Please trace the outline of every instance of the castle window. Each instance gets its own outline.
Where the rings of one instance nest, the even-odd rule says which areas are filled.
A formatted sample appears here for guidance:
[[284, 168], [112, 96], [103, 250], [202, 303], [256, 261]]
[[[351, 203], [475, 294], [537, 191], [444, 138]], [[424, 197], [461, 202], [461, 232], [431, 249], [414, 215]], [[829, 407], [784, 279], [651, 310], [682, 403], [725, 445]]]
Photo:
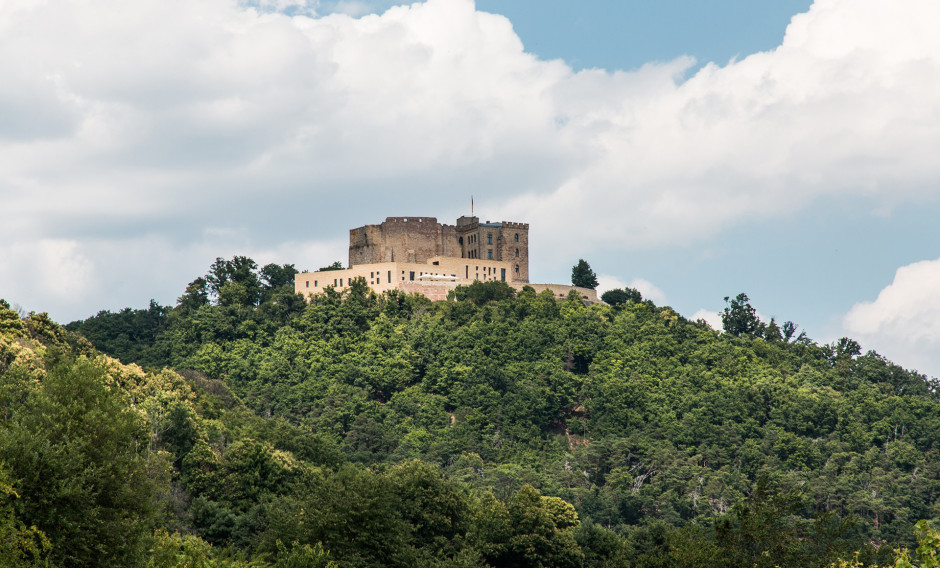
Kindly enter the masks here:
[[506, 270], [505, 268], [501, 268], [501, 280], [505, 282], [506, 280]]
[[340, 279], [340, 287], [343, 287], [344, 285], [344, 280], [342, 279]]
[[308, 281], [306, 281], [306, 287], [309, 288], [310, 286], [310, 282]]
[[514, 236], [514, 238], [515, 242], [519, 242], [519, 236], [517, 232]]
[[314, 283], [314, 287], [318, 287], [318, 281], [315, 280]]
[[388, 283], [391, 284], [392, 280], [392, 273], [390, 269], [388, 272]]
[[411, 281], [415, 280], [415, 273], [416, 272], [412, 271], [409, 273], [409, 277]]
[[488, 259], [491, 260], [493, 259], [493, 253], [492, 249], [488, 249]]
[[520, 269], [519, 265], [516, 265], [515, 267], [515, 271], [518, 275], [520, 271]]
[[492, 234], [488, 234], [487, 237], [487, 244], [492, 244]]
[[334, 279], [334, 286], [338, 286], [337, 285], [338, 280], [336, 279]]
[[515, 257], [519, 258], [519, 250], [517, 247], [515, 250]]
[[461, 245], [463, 245], [463, 238], [462, 236], [458, 238], [458, 243]]

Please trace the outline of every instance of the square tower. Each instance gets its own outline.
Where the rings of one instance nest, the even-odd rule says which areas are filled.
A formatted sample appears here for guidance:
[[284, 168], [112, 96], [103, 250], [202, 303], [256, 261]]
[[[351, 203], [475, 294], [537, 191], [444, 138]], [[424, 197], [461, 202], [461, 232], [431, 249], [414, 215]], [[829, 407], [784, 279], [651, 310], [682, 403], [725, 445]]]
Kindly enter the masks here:
[[503, 261], [512, 263], [513, 281], [529, 282], [528, 224], [512, 222], [480, 222], [476, 216], [458, 218], [456, 227], [457, 247], [462, 258]]

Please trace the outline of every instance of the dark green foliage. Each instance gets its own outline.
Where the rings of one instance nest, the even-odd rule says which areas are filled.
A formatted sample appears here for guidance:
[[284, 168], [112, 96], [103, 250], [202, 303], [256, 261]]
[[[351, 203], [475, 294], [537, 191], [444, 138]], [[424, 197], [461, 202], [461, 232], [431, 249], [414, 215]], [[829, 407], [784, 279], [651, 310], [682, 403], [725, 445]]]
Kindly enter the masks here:
[[15, 504], [19, 497], [11, 485], [11, 476], [4, 464], [0, 461], [0, 561], [4, 567], [17, 568], [38, 567], [47, 565], [50, 546], [49, 541], [45, 534], [34, 526], [27, 526], [16, 512]]
[[[724, 334], [624, 291], [608, 305], [585, 306], [577, 296], [563, 301], [528, 288], [515, 295], [498, 281], [462, 288], [447, 303], [395, 292], [377, 296], [360, 280], [341, 293], [333, 289], [306, 302], [288, 290], [286, 265], [258, 280], [263, 290], [255, 304], [201, 301], [198, 282], [166, 316], [165, 328], [154, 341], [165, 364], [185, 371], [191, 394], [161, 401], [152, 436], [154, 447], [172, 454], [174, 481], [169, 528], [273, 562], [321, 551], [339, 565], [506, 566], [684, 566], [823, 565], [859, 550], [866, 562], [885, 562], [869, 544], [910, 545], [915, 521], [937, 516], [940, 476], [935, 434], [940, 430], [940, 402], [934, 382], [898, 367], [847, 338], [826, 347], [814, 344], [791, 323], [761, 322], [745, 294], [728, 301]], [[69, 344], [49, 323], [34, 319], [18, 322], [48, 344]], [[565, 502], [574, 506], [583, 523], [559, 521]]]
[[583, 259], [579, 259], [578, 263], [573, 266], [571, 279], [572, 285], [590, 289], [594, 289], [597, 287], [598, 283], [596, 275], [587, 262]]
[[388, 477], [351, 466], [344, 466], [333, 475], [316, 478], [307, 484], [303, 493], [277, 501], [270, 511], [270, 524], [264, 539], [268, 549], [273, 548], [277, 541], [309, 545], [322, 544], [342, 566], [413, 566], [414, 552], [409, 545], [411, 526], [403, 520], [393, 485]]
[[336, 261], [329, 266], [319, 268], [318, 271], [324, 271], [341, 270], [345, 269], [344, 264], [340, 261]]
[[115, 313], [102, 311], [87, 320], [73, 322], [67, 325], [66, 329], [80, 333], [94, 343], [97, 348], [123, 361], [132, 361], [147, 366], [157, 366], [166, 360], [166, 354], [160, 352], [156, 345], [157, 339], [166, 330], [170, 308], [151, 301], [148, 309], [134, 310], [127, 308]]
[[612, 306], [616, 306], [624, 304], [628, 302], [638, 302], [642, 301], [642, 296], [640, 292], [632, 288], [627, 287], [622, 289], [612, 289], [605, 292], [601, 295], [601, 300]]
[[451, 299], [455, 299], [459, 301], [469, 300], [480, 306], [490, 302], [496, 302], [513, 298], [516, 290], [503, 281], [489, 281], [487, 282], [475, 281], [468, 286], [457, 286], [449, 295]]
[[51, 542], [50, 557], [54, 564], [62, 566], [132, 566], [140, 560], [145, 540], [157, 522], [159, 496], [165, 482], [166, 463], [163, 458], [148, 449], [149, 434], [142, 416], [130, 408], [122, 393], [109, 387], [105, 371], [83, 360], [56, 363], [35, 388], [22, 382], [15, 372], [5, 373], [0, 386], [4, 394], [0, 404], [5, 410], [0, 431], [0, 463], [5, 463], [15, 481], [13, 488], [21, 497], [12, 506], [25, 525], [41, 530]]
[[725, 332], [735, 336], [739, 336], [758, 337], [763, 335], [764, 326], [758, 317], [754, 308], [750, 305], [748, 296], [743, 293], [739, 293], [734, 299], [724, 298], [725, 302], [729, 304], [723, 311], [721, 315], [723, 328]]
[[531, 485], [523, 485], [508, 503], [503, 503], [490, 496], [483, 496], [478, 506], [473, 534], [484, 559], [493, 566], [508, 566], [524, 568], [574, 568], [582, 565], [584, 556], [574, 536], [575, 529], [579, 523], [573, 506], [555, 497], [543, 497]]

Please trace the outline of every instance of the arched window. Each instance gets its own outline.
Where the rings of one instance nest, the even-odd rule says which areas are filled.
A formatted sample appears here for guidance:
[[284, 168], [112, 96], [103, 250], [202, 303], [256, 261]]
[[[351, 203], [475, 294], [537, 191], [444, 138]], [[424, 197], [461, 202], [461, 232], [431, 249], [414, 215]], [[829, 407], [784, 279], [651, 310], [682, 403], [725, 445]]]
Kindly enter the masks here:
[[519, 250], [517, 247], [515, 250], [515, 257], [519, 258]]
[[515, 242], [519, 242], [519, 235], [517, 232], [514, 236], [514, 238]]
[[520, 268], [519, 265], [515, 265], [515, 272], [518, 274], [520, 272]]

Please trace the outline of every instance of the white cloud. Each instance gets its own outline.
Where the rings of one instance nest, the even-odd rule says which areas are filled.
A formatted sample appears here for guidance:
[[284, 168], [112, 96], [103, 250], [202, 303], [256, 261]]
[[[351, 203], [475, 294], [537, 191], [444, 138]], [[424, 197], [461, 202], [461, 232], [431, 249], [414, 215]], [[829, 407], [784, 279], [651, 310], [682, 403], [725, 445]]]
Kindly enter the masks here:
[[722, 331], [723, 326], [720, 312], [712, 311], [703, 308], [698, 310], [689, 318], [692, 321], [703, 320], [710, 325], [709, 326], [718, 331]]
[[597, 274], [597, 278], [598, 282], [597, 291], [600, 294], [609, 290], [619, 288], [621, 289], [627, 286], [626, 282], [616, 276], [605, 274]]
[[[8, 259], [51, 242], [72, 242], [93, 287], [140, 242], [162, 242], [170, 258], [191, 255], [170, 267], [141, 262], [133, 288], [145, 288], [173, 270], [176, 282], [202, 273], [205, 229], [235, 234], [254, 250], [278, 250], [278, 243], [328, 241], [344, 235], [347, 228], [397, 214], [434, 214], [447, 219], [472, 192], [492, 217], [531, 222], [534, 246], [571, 258], [597, 247], [629, 248], [684, 243], [754, 217], [773, 217], [806, 207], [821, 196], [871, 199], [873, 209], [929, 195], [940, 178], [940, 164], [933, 155], [940, 136], [940, 36], [940, 5], [932, 0], [818, 0], [809, 11], [794, 18], [780, 47], [721, 67], [708, 65], [684, 81], [693, 61], [684, 59], [631, 72], [573, 71], [560, 61], [542, 61], [525, 51], [507, 18], [476, 11], [472, 0], [431, 0], [356, 18], [338, 13], [316, 18], [316, 3], [298, 0], [107, 0], [43, 3], [9, 0], [0, 4], [0, 156], [0, 199], [16, 217], [0, 225], [3, 253]], [[42, 306], [52, 298], [25, 284], [21, 264], [0, 272], [6, 290], [25, 291], [21, 302]], [[655, 301], [663, 293], [638, 281], [636, 288]], [[292, 249], [282, 262], [308, 262]], [[103, 287], [89, 303], [114, 297]]]
[[346, 258], [347, 241], [336, 239], [325, 241], [284, 241], [270, 247], [260, 247], [235, 234], [207, 232], [198, 240], [181, 244], [156, 235], [115, 241], [99, 239], [80, 243], [68, 240], [41, 240], [36, 243], [18, 243], [0, 246], [0, 297], [23, 306], [28, 310], [64, 314], [63, 322], [90, 316], [102, 309], [118, 310], [124, 307], [144, 307], [152, 298], [162, 304], [173, 304], [191, 280], [205, 273], [216, 257], [248, 256], [262, 266], [268, 263], [282, 264], [292, 259], [301, 259], [306, 264], [296, 264], [297, 270], [316, 269]]
[[615, 288], [633, 288], [641, 293], [643, 299], [652, 301], [658, 305], [664, 305], [666, 302], [666, 296], [664, 292], [652, 283], [642, 278], [635, 278], [628, 283], [616, 276], [605, 274], [597, 274], [598, 284], [597, 290], [599, 294]]
[[918, 262], [897, 269], [893, 282], [882, 290], [874, 301], [858, 303], [852, 307], [843, 320], [843, 326], [847, 335], [861, 342], [865, 349], [873, 349], [904, 366], [914, 368], [934, 376], [940, 376], [940, 293], [940, 259]]
[[533, 209], [541, 222], [590, 225], [589, 239], [597, 243], [621, 242], [624, 247], [686, 242], [743, 220], [791, 213], [821, 196], [868, 197], [877, 203], [908, 199], [934, 190], [940, 166], [929, 154], [940, 138], [940, 62], [940, 36], [931, 30], [940, 19], [940, 5], [930, 1], [818, 0], [808, 13], [795, 16], [780, 47], [721, 67], [709, 64], [684, 83], [676, 79], [689, 65], [680, 63], [633, 73], [596, 76], [583, 72], [560, 84], [556, 93], [587, 82], [603, 85], [578, 101], [602, 111], [576, 114], [569, 119], [566, 130], [595, 151], [582, 169], [547, 194], [518, 197], [510, 205], [519, 214]]

